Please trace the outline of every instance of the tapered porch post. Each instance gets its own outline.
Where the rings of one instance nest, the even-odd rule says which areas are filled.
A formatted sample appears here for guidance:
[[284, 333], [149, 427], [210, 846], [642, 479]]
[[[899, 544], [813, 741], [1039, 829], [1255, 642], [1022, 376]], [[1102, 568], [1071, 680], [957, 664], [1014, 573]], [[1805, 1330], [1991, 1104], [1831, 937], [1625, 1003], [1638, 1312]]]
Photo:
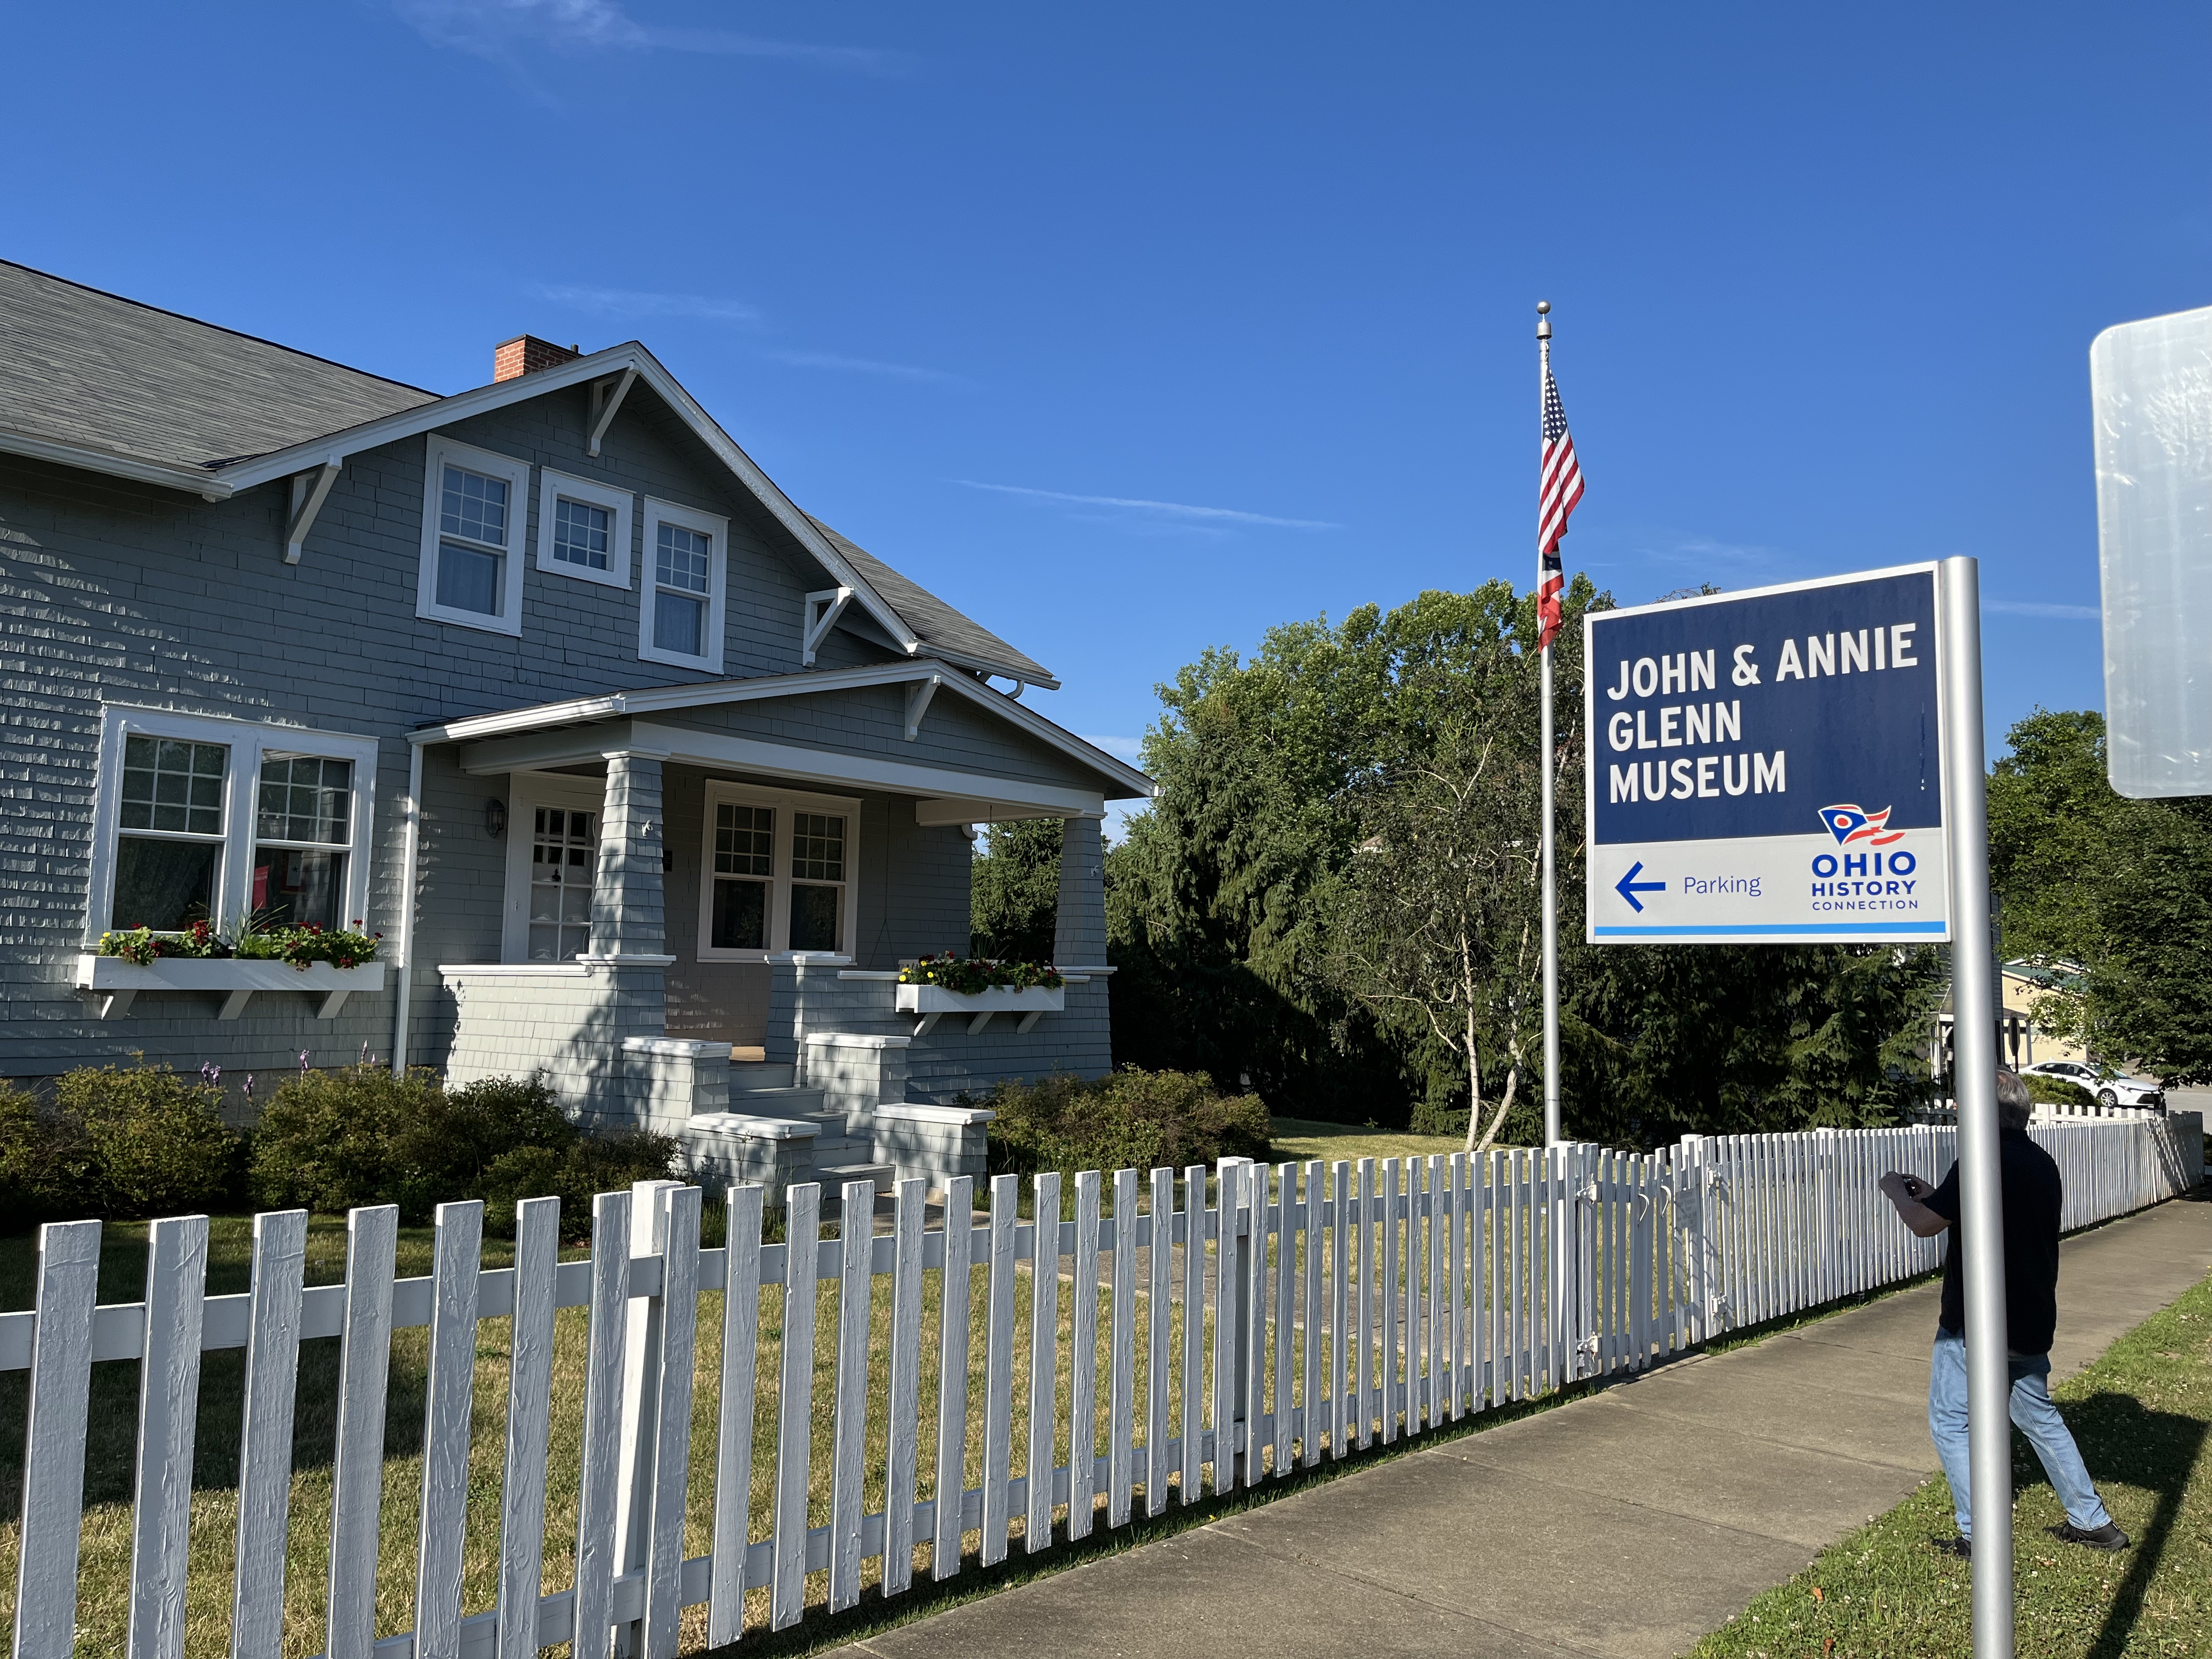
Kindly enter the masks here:
[[608, 753], [596, 879], [592, 889], [591, 952], [593, 957], [662, 957], [666, 937], [664, 873], [663, 754], [629, 749]]
[[1063, 967], [1103, 967], [1107, 962], [1107, 927], [1103, 898], [1102, 819], [1091, 816], [1064, 819], [1054, 955], [1055, 964]]

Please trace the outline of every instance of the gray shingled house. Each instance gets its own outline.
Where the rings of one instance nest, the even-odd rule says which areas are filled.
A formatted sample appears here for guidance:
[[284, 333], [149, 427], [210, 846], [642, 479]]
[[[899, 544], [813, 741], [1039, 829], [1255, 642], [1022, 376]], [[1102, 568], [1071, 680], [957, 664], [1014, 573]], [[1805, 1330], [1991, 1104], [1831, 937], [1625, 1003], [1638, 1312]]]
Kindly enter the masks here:
[[[698, 1172], [782, 1181], [802, 1170], [942, 1175], [978, 1166], [987, 1117], [954, 1100], [1000, 1078], [1109, 1067], [1100, 823], [1107, 800], [1149, 794], [1147, 778], [1047, 720], [1021, 694], [1057, 685], [1049, 671], [798, 508], [639, 343], [583, 355], [526, 337], [497, 347], [492, 383], [445, 398], [12, 264], [0, 264], [0, 581], [4, 581], [4, 934], [0, 934], [0, 1074], [31, 1079], [131, 1055], [242, 1076], [357, 1059], [440, 1067], [453, 1080], [544, 1067], [578, 1119], [678, 1133]], [[969, 851], [977, 823], [1038, 817], [1065, 824], [1056, 956], [1067, 985], [962, 996], [896, 981], [901, 961], [969, 945]], [[380, 932], [376, 959], [364, 965], [100, 955], [107, 931], [252, 915]]]

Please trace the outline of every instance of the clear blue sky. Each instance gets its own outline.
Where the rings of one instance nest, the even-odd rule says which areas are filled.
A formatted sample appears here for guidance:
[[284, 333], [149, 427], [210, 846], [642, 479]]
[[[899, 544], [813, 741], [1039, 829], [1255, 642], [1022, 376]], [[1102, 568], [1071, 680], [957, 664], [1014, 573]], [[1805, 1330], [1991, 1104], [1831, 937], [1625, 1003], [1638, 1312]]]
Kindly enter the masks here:
[[680, 0], [356, 0], [331, 5], [18, 7], [8, 22], [9, 167], [0, 185], [6, 257], [445, 392], [489, 380], [493, 343], [525, 329], [592, 349], [641, 337], [798, 501], [1053, 666], [1068, 689], [1033, 696], [1060, 722], [1129, 754], [1156, 710], [1151, 687], [1210, 643], [1249, 649], [1270, 623], [1530, 571], [1536, 445], [1533, 301], [1555, 303], [1559, 376], [1589, 481], [1567, 560], [1629, 604], [1706, 579], [1729, 588], [1964, 552], [1983, 559], [1992, 735], [2033, 707], [2101, 704], [2087, 347], [2107, 324], [2212, 301], [2212, 132], [2203, 85], [2212, 27], [2201, 7], [1604, 7], [693, 5]]

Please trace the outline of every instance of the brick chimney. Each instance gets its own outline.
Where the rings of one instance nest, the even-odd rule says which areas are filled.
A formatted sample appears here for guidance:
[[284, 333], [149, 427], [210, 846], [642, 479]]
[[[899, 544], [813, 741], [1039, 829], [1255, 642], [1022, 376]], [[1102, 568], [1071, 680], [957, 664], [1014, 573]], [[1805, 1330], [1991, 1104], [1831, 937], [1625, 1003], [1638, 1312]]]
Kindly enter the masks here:
[[501, 343], [495, 348], [495, 381], [503, 381], [555, 367], [574, 360], [583, 355], [578, 346], [562, 347], [526, 333]]

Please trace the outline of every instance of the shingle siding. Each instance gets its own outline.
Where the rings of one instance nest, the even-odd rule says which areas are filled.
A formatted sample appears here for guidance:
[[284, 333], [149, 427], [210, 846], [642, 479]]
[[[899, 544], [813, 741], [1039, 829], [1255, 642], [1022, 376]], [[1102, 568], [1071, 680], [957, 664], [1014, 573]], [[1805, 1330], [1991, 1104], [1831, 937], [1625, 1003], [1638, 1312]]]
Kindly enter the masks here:
[[[307, 994], [257, 994], [240, 1020], [217, 1022], [213, 996], [142, 993], [128, 1018], [100, 1022], [70, 983], [84, 938], [101, 710], [114, 702], [294, 725], [377, 739], [368, 924], [396, 948], [410, 729], [565, 697], [717, 678], [638, 659], [641, 516], [634, 523], [630, 587], [621, 590], [536, 568], [538, 479], [518, 506], [523, 632], [520, 638], [416, 617], [427, 442], [416, 436], [348, 457], [295, 566], [283, 562], [289, 488], [274, 482], [216, 503], [36, 461], [0, 455], [0, 875], [10, 886], [0, 938], [0, 1075], [41, 1077], [83, 1062], [221, 1063], [234, 1080], [295, 1066], [301, 1048], [317, 1066], [389, 1053], [395, 989], [353, 995], [336, 1020], [314, 1020]], [[497, 453], [729, 518], [726, 676], [798, 672], [804, 594], [833, 581], [672, 412], [641, 386], [622, 408], [598, 459], [585, 453], [589, 392], [577, 386], [455, 423], [444, 434]], [[424, 754], [420, 905], [411, 978], [410, 1056], [420, 1064], [447, 1062], [457, 1012], [436, 966], [499, 957], [507, 843], [485, 828], [485, 800], [506, 795], [505, 778], [465, 776], [447, 746]], [[708, 728], [994, 776], [1097, 787], [1097, 774], [949, 693], [939, 694], [915, 742], [903, 739], [904, 690], [889, 687], [726, 708], [696, 717]], [[915, 826], [909, 798], [864, 794], [858, 866], [860, 959], [869, 966], [967, 944], [969, 844], [957, 829]], [[672, 1035], [710, 1036], [718, 1000], [764, 1022], [770, 994], [762, 974], [696, 962], [700, 774], [672, 766], [668, 783]], [[890, 653], [843, 631], [824, 643], [822, 667], [884, 661]], [[1086, 1068], [1104, 1051], [1071, 1024], [1067, 1058]]]

